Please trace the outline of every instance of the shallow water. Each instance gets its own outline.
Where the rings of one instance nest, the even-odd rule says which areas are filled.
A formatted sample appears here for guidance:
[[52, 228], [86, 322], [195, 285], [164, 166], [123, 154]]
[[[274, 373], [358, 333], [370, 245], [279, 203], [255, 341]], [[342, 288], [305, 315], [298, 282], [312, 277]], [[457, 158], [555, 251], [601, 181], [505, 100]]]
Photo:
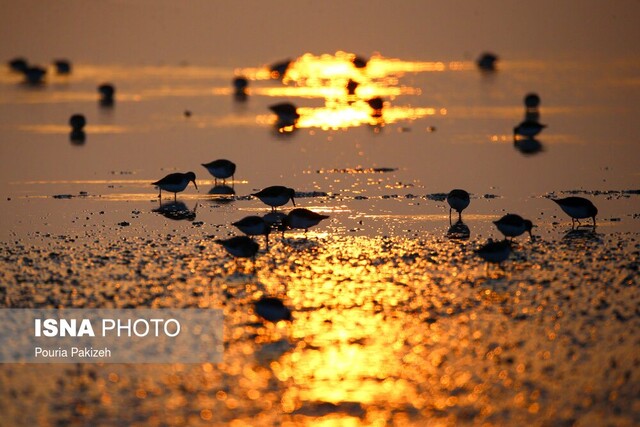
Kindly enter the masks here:
[[[637, 159], [640, 56], [629, 51], [609, 57], [559, 54], [565, 46], [542, 46], [548, 57], [501, 59], [497, 73], [480, 73], [467, 54], [430, 55], [414, 47], [406, 57], [374, 54], [365, 72], [345, 68], [346, 52], [297, 52], [299, 61], [282, 83], [268, 78], [265, 65], [277, 58], [251, 50], [215, 65], [191, 62], [156, 65], [124, 59], [110, 64], [97, 57], [75, 63], [71, 77], [50, 76], [44, 86], [28, 87], [6, 70], [0, 71], [0, 186], [3, 190], [0, 221], [0, 307], [192, 307], [224, 309], [225, 349], [223, 364], [166, 364], [0, 365], [0, 425], [276, 425], [312, 424], [343, 425], [634, 425], [640, 422], [638, 255], [640, 251], [640, 201]], [[331, 216], [307, 233], [274, 233], [254, 260], [233, 261], [213, 240], [239, 234], [230, 222], [270, 210], [250, 194], [271, 184], [295, 187], [297, 205]], [[487, 266], [473, 251], [489, 238], [502, 238], [491, 222], [511, 211], [533, 220], [535, 239], [518, 237], [511, 258], [501, 266]], [[549, 126], [537, 138], [542, 151], [526, 155], [513, 144], [512, 128], [524, 118], [523, 96], [533, 90], [541, 95], [541, 121]], [[597, 227], [572, 228], [570, 219], [547, 197], [586, 196], [598, 207]], [[292, 323], [264, 324], [254, 315], [250, 304], [262, 295], [280, 296], [294, 312]], [[196, 172], [198, 191], [190, 185], [176, 200], [163, 193], [162, 204], [150, 183], [173, 171]], [[299, 105], [302, 117], [295, 132], [278, 132], [267, 106], [287, 99]], [[452, 229], [443, 195], [455, 187], [471, 191], [471, 204], [462, 217], [467, 228]], [[344, 97], [344, 84], [354, 75], [367, 82], [358, 89], [361, 97], [384, 96], [383, 120], [372, 119], [367, 105]], [[224, 195], [201, 165], [218, 158], [232, 159], [239, 166]], [[87, 115], [86, 141], [70, 141], [68, 118], [76, 112]], [[107, 80], [118, 86], [114, 107], [99, 106], [95, 86]], [[231, 79], [240, 73], [250, 78], [247, 102], [234, 101]]]

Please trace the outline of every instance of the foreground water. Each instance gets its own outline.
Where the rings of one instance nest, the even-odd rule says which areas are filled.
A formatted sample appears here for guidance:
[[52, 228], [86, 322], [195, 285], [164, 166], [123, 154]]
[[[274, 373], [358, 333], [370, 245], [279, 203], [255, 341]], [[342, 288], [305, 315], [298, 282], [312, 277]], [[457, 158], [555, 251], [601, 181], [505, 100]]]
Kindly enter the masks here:
[[[217, 422], [263, 425], [281, 423], [396, 424], [633, 425], [639, 422], [638, 266], [640, 209], [637, 182], [638, 95], [632, 90], [640, 63], [632, 59], [603, 70], [598, 63], [503, 63], [498, 73], [483, 75], [469, 62], [394, 61], [379, 57], [381, 75], [371, 86], [390, 103], [384, 126], [339, 121], [327, 112], [326, 93], [261, 79], [260, 67], [237, 70], [195, 66], [109, 67], [79, 64], [71, 77], [53, 77], [44, 87], [26, 87], [7, 71], [2, 74], [0, 184], [3, 188], [0, 267], [2, 307], [184, 307], [223, 308], [225, 316], [225, 360], [220, 365], [5, 365], [0, 368], [0, 407], [7, 424], [144, 425], [193, 425]], [[268, 213], [267, 208], [248, 194], [277, 183], [297, 188], [299, 205], [331, 216], [308, 234], [273, 235], [268, 250], [263, 247], [255, 261], [234, 261], [212, 240], [238, 234], [230, 223], [246, 215]], [[491, 222], [509, 211], [519, 213], [536, 223], [534, 242], [521, 236], [510, 259], [500, 268], [488, 267], [472, 252], [490, 237], [501, 237]], [[522, 97], [533, 90], [542, 95], [541, 121], [550, 125], [539, 138], [541, 152], [524, 154], [514, 146], [511, 131], [523, 116]], [[574, 194], [589, 198], [599, 207], [598, 227], [573, 230], [569, 219], [546, 197]], [[151, 182], [171, 172], [195, 170], [200, 190], [189, 188], [174, 203], [160, 204]], [[265, 325], [252, 313], [251, 302], [263, 295], [279, 296], [294, 310], [294, 322]], [[288, 98], [301, 106], [307, 119], [295, 133], [277, 133], [266, 106]], [[473, 197], [463, 219], [469, 233], [453, 234], [442, 195], [453, 188], [467, 188]], [[230, 196], [221, 196], [201, 163], [228, 157], [239, 165]], [[87, 137], [83, 145], [70, 141], [67, 119], [79, 111], [88, 117]], [[115, 107], [105, 109], [96, 104], [95, 86], [113, 80], [119, 89]], [[235, 103], [229, 83], [236, 70], [251, 77], [249, 100]]]

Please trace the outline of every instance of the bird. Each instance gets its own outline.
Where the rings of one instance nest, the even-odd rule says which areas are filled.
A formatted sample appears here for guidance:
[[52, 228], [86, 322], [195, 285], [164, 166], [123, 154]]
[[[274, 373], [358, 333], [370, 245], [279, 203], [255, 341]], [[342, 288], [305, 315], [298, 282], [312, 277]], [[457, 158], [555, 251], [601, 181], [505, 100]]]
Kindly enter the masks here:
[[270, 186], [256, 193], [250, 194], [260, 199], [264, 203], [272, 207], [272, 210], [275, 210], [275, 208], [286, 204], [290, 199], [294, 207], [296, 206], [294, 198], [295, 196], [295, 190], [292, 188], [281, 186]]
[[300, 117], [300, 116], [295, 105], [289, 102], [281, 102], [283, 103], [274, 104], [267, 107], [278, 117], [277, 126], [280, 127], [294, 126]]
[[489, 239], [487, 243], [474, 252], [484, 260], [491, 263], [500, 263], [508, 258], [511, 252], [510, 242], [506, 240], [498, 241], [497, 242]]
[[498, 220], [493, 222], [501, 233], [506, 237], [517, 237], [528, 231], [531, 239], [533, 239], [532, 230], [533, 225], [531, 221], [523, 218], [516, 214], [507, 214]]
[[281, 299], [273, 297], [266, 297], [262, 296], [258, 301], [254, 302], [254, 312], [260, 317], [268, 321], [276, 323], [281, 320], [290, 321], [292, 320], [292, 315], [290, 309], [285, 306]]
[[306, 233], [309, 228], [318, 224], [323, 220], [330, 217], [327, 215], [319, 214], [310, 210], [303, 208], [296, 208], [289, 212], [283, 223], [288, 227], [292, 229], [304, 229]]
[[24, 73], [28, 67], [28, 63], [26, 59], [22, 57], [17, 57], [11, 60], [10, 60], [8, 64], [12, 72]]
[[347, 95], [351, 96], [355, 95], [355, 92], [359, 84], [358, 82], [351, 79], [349, 79], [346, 86], [345, 86], [347, 90]]
[[264, 235], [267, 247], [269, 244], [268, 238], [271, 231], [271, 225], [267, 223], [263, 217], [257, 216], [247, 216], [240, 220], [232, 223], [233, 227], [234, 226], [244, 233], [249, 236]]
[[223, 183], [225, 183], [227, 178], [234, 176], [236, 168], [236, 164], [229, 160], [225, 159], [217, 159], [206, 164], [202, 164], [209, 172], [215, 179], [216, 184], [218, 179], [223, 179]]
[[470, 203], [470, 197], [468, 192], [464, 190], [460, 189], [454, 189], [449, 192], [446, 199], [449, 206], [450, 206], [449, 217], [451, 223], [451, 215], [453, 208], [457, 211], [459, 215], [459, 220], [461, 220], [461, 215], [462, 211], [468, 207]]
[[488, 52], [482, 54], [476, 61], [477, 66], [483, 71], [495, 71], [496, 67], [496, 63], [499, 59], [497, 55]]
[[540, 133], [543, 129], [547, 127], [547, 125], [542, 124], [537, 121], [530, 120], [526, 120], [522, 122], [517, 126], [513, 130], [514, 140], [518, 135], [530, 138], [535, 136]]
[[538, 108], [540, 103], [540, 98], [538, 94], [532, 92], [527, 94], [524, 98], [525, 110], [525, 122], [529, 121], [530, 122], [538, 122], [540, 118], [540, 113]]
[[270, 66], [269, 70], [273, 79], [282, 79], [284, 76], [292, 61], [289, 59], [287, 59], [282, 61], [275, 63]]
[[242, 101], [247, 100], [247, 88], [249, 83], [247, 78], [242, 76], [238, 76], [234, 78], [232, 83], [234, 88], [234, 95], [237, 100]]
[[382, 116], [382, 110], [384, 106], [384, 102], [382, 98], [380, 97], [375, 97], [366, 101], [369, 106], [373, 109], [372, 117], [378, 118]]
[[539, 106], [540, 102], [540, 98], [538, 94], [533, 92], [526, 95], [525, 94], [524, 103], [526, 108], [536, 108]]
[[368, 61], [368, 60], [360, 56], [354, 56], [352, 60], [352, 63], [354, 67], [358, 69], [365, 68], [366, 68]]
[[576, 220], [580, 227], [580, 219], [589, 218], [593, 218], [593, 226], [595, 229], [596, 223], [596, 215], [598, 214], [598, 210], [590, 200], [580, 197], [573, 196], [560, 199], [555, 199], [551, 198], [551, 200], [558, 204], [563, 211], [572, 218], [572, 226], [574, 226]]
[[178, 192], [184, 191], [187, 186], [189, 182], [192, 182], [197, 190], [196, 177], [195, 172], [188, 172], [186, 173], [172, 173], [157, 181], [151, 184], [158, 186], [160, 190], [159, 197], [161, 198], [162, 189], [163, 190], [175, 193], [174, 194], [174, 201], [176, 198]]
[[82, 131], [86, 124], [86, 119], [84, 115], [80, 114], [75, 114], [70, 117], [69, 121], [69, 125], [70, 125], [73, 131]]
[[227, 239], [216, 239], [214, 242], [224, 247], [225, 250], [235, 258], [253, 258], [256, 254], [258, 252], [259, 246], [252, 238], [245, 236], [237, 236]]
[[47, 71], [43, 68], [38, 66], [28, 66], [23, 72], [25, 79], [25, 83], [32, 85], [37, 85], [42, 84]]
[[114, 102], [114, 98], [116, 90], [113, 84], [108, 83], [104, 83], [99, 85], [97, 89], [100, 95], [100, 99], [99, 101], [102, 106], [112, 106]]
[[58, 59], [53, 62], [57, 74], [62, 75], [66, 75], [71, 74], [72, 68], [71, 62], [69, 60], [63, 59]]

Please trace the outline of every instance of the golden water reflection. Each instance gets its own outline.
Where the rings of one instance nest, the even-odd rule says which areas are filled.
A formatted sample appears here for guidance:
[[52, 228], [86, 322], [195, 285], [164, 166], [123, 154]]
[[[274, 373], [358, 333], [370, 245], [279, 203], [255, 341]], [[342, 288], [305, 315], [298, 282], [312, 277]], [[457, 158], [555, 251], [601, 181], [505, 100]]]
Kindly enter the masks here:
[[[403, 121], [410, 121], [437, 114], [446, 114], [446, 108], [424, 107], [411, 107], [394, 104], [400, 96], [422, 95], [422, 89], [401, 84], [401, 78], [405, 73], [430, 72], [467, 69], [471, 65], [461, 62], [416, 62], [385, 58], [380, 55], [375, 55], [363, 64], [357, 64], [358, 57], [354, 54], [339, 51], [332, 55], [327, 54], [318, 56], [308, 53], [291, 62], [281, 78], [282, 86], [270, 87], [260, 87], [250, 90], [251, 94], [275, 97], [292, 97], [324, 100], [324, 105], [319, 107], [300, 107], [297, 111], [301, 117], [294, 123], [277, 123], [280, 132], [289, 132], [297, 128], [339, 129], [367, 125], [381, 125]], [[265, 80], [271, 81], [274, 77], [273, 73], [268, 67], [256, 69], [239, 69], [235, 73], [256, 81]], [[257, 121], [264, 123], [265, 119], [261, 117]], [[383, 107], [378, 107], [381, 99]]]
[[[625, 405], [632, 399], [635, 376], [624, 381], [624, 373], [633, 367], [634, 295], [634, 272], [628, 261], [635, 248], [635, 240], [605, 242], [586, 239], [575, 242], [539, 240], [518, 246], [518, 259], [510, 259], [502, 272], [489, 275], [473, 251], [479, 241], [452, 242], [433, 235], [411, 240], [397, 237], [347, 237], [333, 234], [274, 236], [269, 250], [262, 251], [254, 261], [239, 262], [223, 254], [211, 238], [228, 233], [228, 229], [198, 228], [191, 235], [159, 232], [127, 236], [99, 227], [89, 227], [81, 250], [69, 250], [69, 242], [60, 236], [39, 234], [32, 247], [7, 241], [1, 267], [11, 281], [6, 298], [15, 307], [62, 307], [123, 306], [221, 308], [225, 316], [225, 352], [223, 364], [136, 364], [79, 365], [75, 368], [39, 365], [0, 369], [0, 379], [11, 386], [0, 390], [0, 407], [8, 420], [22, 419], [24, 409], [37, 399], [43, 414], [55, 424], [68, 425], [75, 415], [58, 408], [81, 406], [86, 424], [100, 424], [100, 419], [118, 419], [121, 425], [158, 424], [158, 418], [172, 425], [203, 425], [199, 420], [242, 425], [377, 425], [533, 425], [542, 418], [554, 425], [560, 411], [574, 407], [561, 418], [572, 419], [595, 394], [582, 391], [599, 382], [621, 402], [591, 400], [589, 405]], [[293, 321], [274, 324], [259, 321], [251, 305], [264, 294], [280, 298], [293, 310]], [[593, 254], [577, 266], [572, 255], [577, 249]], [[605, 318], [604, 327], [594, 328], [595, 315]], [[606, 370], [592, 360], [614, 360]], [[72, 273], [78, 284], [57, 280]], [[46, 254], [32, 263], [34, 247]], [[14, 388], [24, 399], [6, 399]], [[37, 382], [41, 395], [26, 391]], [[600, 308], [604, 297], [611, 307]], [[571, 286], [581, 280], [589, 286]]]

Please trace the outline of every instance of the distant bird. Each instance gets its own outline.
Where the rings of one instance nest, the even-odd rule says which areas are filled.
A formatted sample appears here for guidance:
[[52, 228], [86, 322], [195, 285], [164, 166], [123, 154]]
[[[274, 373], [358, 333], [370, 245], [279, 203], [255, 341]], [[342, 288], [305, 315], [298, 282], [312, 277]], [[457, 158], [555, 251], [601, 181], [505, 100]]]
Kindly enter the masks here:
[[563, 211], [572, 218], [572, 227], [577, 220], [579, 226], [581, 225], [579, 220], [586, 218], [593, 218], [593, 227], [596, 227], [596, 215], [598, 214], [598, 210], [590, 200], [580, 197], [573, 196], [560, 199], [550, 199], [560, 206]]
[[533, 239], [532, 231], [533, 225], [531, 221], [523, 218], [516, 214], [507, 214], [498, 220], [493, 222], [501, 233], [506, 237], [514, 238], [519, 236], [528, 231], [531, 239]]
[[513, 128], [513, 134], [515, 139], [518, 135], [530, 138], [534, 137], [540, 133], [543, 129], [548, 126], [535, 121], [530, 120], [526, 120], [522, 122], [517, 126]]
[[524, 101], [525, 107], [530, 108], [536, 108], [539, 106], [540, 102], [540, 98], [538, 94], [534, 93], [527, 93], [529, 94], [525, 95]]
[[354, 67], [359, 69], [364, 68], [367, 66], [368, 60], [360, 56], [355, 56], [352, 60]]
[[268, 240], [271, 230], [271, 225], [267, 223], [263, 217], [257, 216], [248, 216], [231, 224], [247, 235], [250, 236], [264, 235], [265, 237], [266, 246], [270, 245]]
[[225, 250], [235, 258], [253, 258], [259, 250], [259, 246], [252, 238], [245, 236], [237, 236], [225, 240], [219, 239], [214, 240], [214, 242], [223, 246]]
[[24, 73], [28, 67], [28, 63], [26, 59], [22, 57], [16, 57], [8, 62], [9, 67], [11, 71], [20, 73]]
[[32, 85], [38, 85], [43, 83], [43, 80], [46, 74], [46, 69], [38, 66], [28, 66], [23, 72], [25, 79], [25, 83]]
[[205, 164], [201, 165], [206, 168], [213, 177], [214, 175], [215, 181], [213, 182], [217, 183], [217, 179], [222, 179], [224, 184], [227, 178], [231, 177], [233, 179], [235, 172], [236, 168], [236, 164], [229, 160], [225, 159], [218, 159]]
[[496, 242], [490, 239], [489, 239], [487, 243], [474, 252], [484, 260], [491, 263], [500, 263], [508, 258], [511, 252], [510, 242], [506, 240]]
[[351, 79], [350, 78], [346, 86], [347, 91], [347, 95], [351, 96], [354, 95], [356, 90], [359, 85], [359, 83]]
[[468, 207], [470, 203], [470, 197], [468, 192], [464, 190], [460, 189], [454, 189], [448, 193], [446, 200], [450, 207], [449, 218], [451, 222], [451, 214], [454, 209], [458, 212], [459, 216], [459, 221], [461, 221], [461, 215], [462, 211]]
[[294, 201], [295, 193], [295, 189], [282, 186], [270, 186], [256, 193], [253, 193], [252, 196], [254, 196], [261, 200], [264, 203], [272, 207], [272, 211], [277, 207], [285, 205], [290, 199], [294, 207], [296, 206]]
[[530, 93], [525, 96], [524, 100], [525, 108], [525, 122], [538, 122], [540, 118], [540, 113], [538, 108], [540, 103], [540, 97], [535, 93]]
[[100, 96], [99, 102], [103, 106], [112, 106], [114, 103], [114, 99], [116, 90], [113, 84], [108, 83], [104, 83], [99, 85], [97, 89]]
[[492, 53], [487, 53], [482, 54], [477, 60], [476, 63], [479, 68], [484, 71], [495, 71], [496, 67], [496, 64], [498, 60], [498, 56]]
[[248, 79], [242, 76], [239, 76], [234, 78], [232, 83], [234, 88], [234, 95], [237, 100], [243, 101], [247, 99], [247, 88], [249, 83]]
[[373, 109], [372, 117], [376, 117], [377, 118], [382, 116], [382, 110], [384, 106], [384, 102], [382, 98], [380, 97], [375, 97], [366, 101], [369, 106]]
[[63, 75], [67, 75], [71, 73], [72, 69], [72, 66], [70, 61], [65, 59], [58, 59], [53, 62], [57, 74]]
[[296, 208], [289, 212], [283, 223], [288, 227], [292, 229], [303, 229], [306, 233], [309, 228], [318, 224], [323, 220], [330, 217], [327, 215], [319, 214], [310, 210], [303, 208]]
[[260, 317], [268, 321], [276, 323], [283, 320], [288, 321], [292, 321], [292, 315], [290, 309], [286, 307], [280, 299], [272, 297], [263, 297], [254, 303], [254, 312]]
[[189, 172], [185, 173], [172, 173], [157, 181], [151, 184], [158, 186], [160, 190], [159, 196], [161, 199], [162, 190], [174, 193], [174, 201], [176, 198], [178, 192], [184, 191], [187, 186], [189, 182], [192, 182], [197, 190], [196, 177], [195, 172]]
[[272, 64], [269, 69], [272, 78], [277, 79], [282, 79], [284, 76], [292, 61], [289, 59], [287, 59], [282, 61]]
[[276, 115], [278, 120], [277, 125], [280, 127], [291, 126], [295, 125], [300, 116], [295, 105], [291, 103], [287, 102], [275, 104], [269, 106], [269, 109]]
[[82, 131], [86, 124], [86, 119], [84, 115], [80, 114], [75, 114], [70, 117], [69, 121], [69, 125], [70, 125], [73, 131]]

